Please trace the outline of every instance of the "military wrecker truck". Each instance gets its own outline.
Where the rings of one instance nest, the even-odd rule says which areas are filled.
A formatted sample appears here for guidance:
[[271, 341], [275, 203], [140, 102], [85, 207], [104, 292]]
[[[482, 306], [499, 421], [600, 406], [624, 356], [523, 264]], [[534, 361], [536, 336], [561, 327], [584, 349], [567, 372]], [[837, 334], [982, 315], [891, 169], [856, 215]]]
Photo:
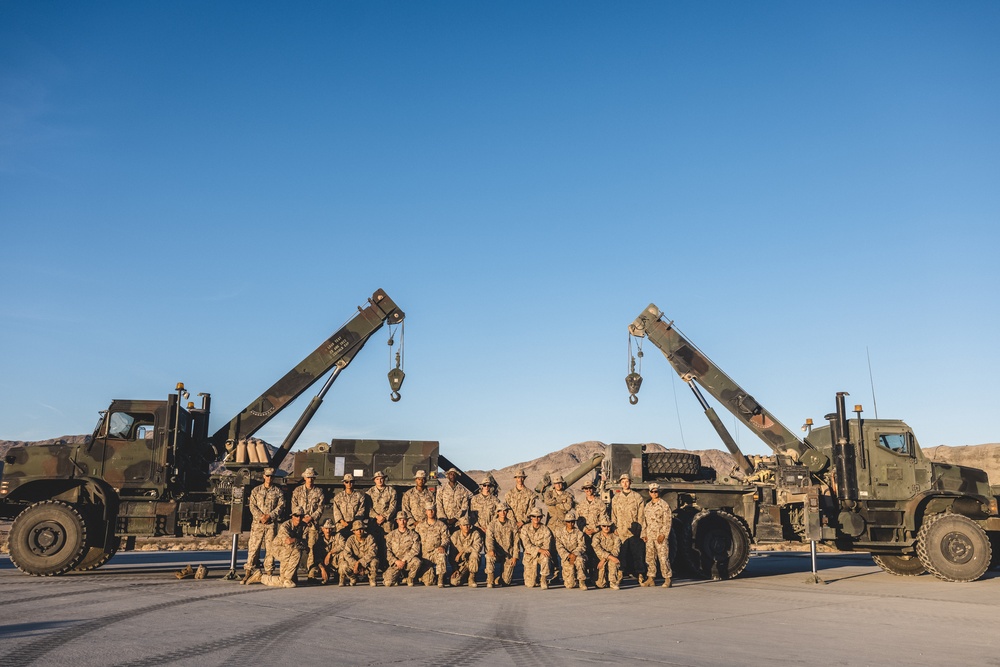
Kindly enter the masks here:
[[[967, 582], [979, 579], [1000, 555], [1000, 520], [996, 489], [982, 470], [930, 461], [923, 453], [911, 428], [901, 420], [864, 418], [861, 406], [848, 413], [844, 392], [836, 394], [835, 411], [825, 416], [829, 425], [813, 428], [809, 419], [803, 440], [789, 430], [673, 326], [653, 303], [628, 327], [640, 346], [643, 338], [656, 346], [691, 390], [732, 456], [737, 469], [719, 476], [700, 465], [700, 458], [686, 453], [645, 452], [643, 445], [611, 444], [604, 459], [602, 474], [608, 496], [619, 490], [618, 477], [627, 472], [636, 480], [632, 487], [644, 490], [654, 480], [675, 511], [674, 538], [679, 554], [696, 573], [716, 579], [738, 576], [749, 559], [751, 545], [788, 541], [817, 541], [844, 551], [868, 551], [881, 568], [894, 575], [913, 576], [928, 572], [946, 581]], [[702, 388], [774, 451], [772, 456], [746, 458], [703, 394]], [[642, 382], [633, 357], [626, 381], [633, 405]]]
[[[55, 444], [12, 448], [5, 456], [0, 483], [0, 517], [12, 521], [8, 543], [12, 562], [25, 573], [40, 577], [93, 569], [107, 562], [123, 544], [127, 547], [139, 536], [207, 536], [250, 529], [249, 491], [262, 481], [263, 468], [279, 466], [319, 408], [331, 386], [375, 332], [388, 323], [391, 347], [405, 315], [385, 292], [378, 289], [359, 312], [315, 350], [214, 433], [209, 430], [211, 395], [201, 394], [201, 407], [195, 407], [181, 383], [166, 400], [113, 400], [84, 444]], [[370, 484], [375, 470], [383, 470], [394, 484], [410, 484], [417, 469], [434, 475], [438, 466], [438, 442], [429, 441], [337, 440], [294, 454], [293, 468], [300, 473], [307, 465], [318, 469], [317, 486], [327, 486], [328, 500], [345, 471], [357, 476], [359, 489]], [[297, 397], [329, 372], [327, 380], [272, 456], [262, 446], [249, 457], [242, 453], [253, 435]], [[392, 400], [397, 402], [404, 377], [398, 347], [395, 367], [388, 371]], [[223, 464], [223, 473], [211, 473], [215, 463]]]

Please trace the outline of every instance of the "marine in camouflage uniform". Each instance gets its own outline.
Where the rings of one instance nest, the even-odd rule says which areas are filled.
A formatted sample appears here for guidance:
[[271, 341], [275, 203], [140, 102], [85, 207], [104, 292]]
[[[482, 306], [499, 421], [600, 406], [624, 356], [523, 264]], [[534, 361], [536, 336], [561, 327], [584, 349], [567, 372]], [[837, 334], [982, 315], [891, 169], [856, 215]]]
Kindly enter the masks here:
[[437, 518], [447, 524], [451, 531], [457, 530], [457, 523], [459, 518], [468, 514], [470, 507], [471, 495], [469, 491], [457, 481], [459, 473], [454, 467], [446, 472], [447, 481], [438, 488], [437, 495]]
[[377, 583], [377, 557], [375, 539], [366, 534], [364, 523], [356, 519], [351, 526], [353, 534], [346, 541], [340, 560], [340, 586], [344, 586], [345, 582], [353, 586], [357, 583], [358, 577], [363, 574], [367, 575], [370, 586], [374, 587]]
[[452, 585], [461, 585], [467, 576], [469, 587], [477, 587], [476, 576], [478, 572], [483, 545], [482, 534], [471, 526], [471, 522], [468, 516], [464, 516], [458, 519], [459, 530], [451, 535], [452, 548], [455, 553], [455, 560], [456, 568], [452, 575]]
[[376, 540], [380, 569], [384, 569], [383, 565], [386, 561], [386, 536], [395, 529], [395, 523], [394, 518], [398, 508], [398, 495], [396, 489], [385, 484], [386, 477], [382, 471], [377, 471], [374, 475], [374, 486], [367, 490], [368, 522], [370, 533]]
[[472, 497], [470, 502], [471, 516], [474, 525], [485, 535], [487, 529], [490, 524], [495, 518], [496, 512], [496, 508], [500, 502], [498, 498], [492, 491], [492, 481], [488, 476], [481, 479], [480, 486], [480, 492]]
[[419, 470], [415, 475], [414, 481], [415, 485], [414, 488], [409, 489], [403, 494], [401, 504], [401, 510], [407, 513], [414, 524], [421, 522], [425, 514], [425, 507], [427, 503], [435, 503], [435, 498], [434, 494], [426, 485], [427, 477], [425, 471]]
[[515, 475], [515, 487], [505, 494], [504, 501], [510, 509], [510, 515], [519, 530], [529, 523], [529, 512], [536, 507], [537, 493], [523, 485], [526, 477], [524, 470], [520, 468]]
[[555, 546], [561, 560], [563, 581], [566, 589], [571, 589], [579, 585], [580, 590], [587, 590], [586, 553], [586, 546], [583, 533], [576, 528], [577, 515], [574, 510], [569, 510], [564, 517], [564, 526], [553, 528]]
[[[486, 553], [485, 564], [487, 587], [492, 588], [495, 584], [499, 585], [510, 586], [512, 581], [513, 573], [518, 557], [518, 542], [519, 536], [517, 527], [513, 520], [508, 518], [509, 508], [503, 503], [497, 506], [497, 518], [490, 523], [486, 531], [485, 548]], [[501, 575], [497, 577], [496, 570], [498, 564], [502, 569]]]
[[660, 489], [658, 484], [654, 482], [649, 485], [648, 490], [652, 499], [645, 505], [643, 517], [642, 538], [646, 545], [647, 578], [643, 585], [653, 586], [658, 562], [664, 580], [663, 588], [671, 588], [672, 574], [669, 558], [669, 535], [672, 523], [672, 510], [667, 502], [660, 497]]
[[409, 527], [410, 517], [405, 511], [401, 511], [396, 514], [397, 529], [390, 532], [386, 537], [386, 553], [388, 565], [383, 578], [383, 585], [388, 587], [395, 586], [399, 581], [400, 576], [404, 571], [406, 575], [405, 581], [408, 586], [413, 586], [416, 577], [421, 567], [421, 540], [419, 534]]
[[335, 494], [332, 502], [333, 506], [333, 519], [339, 530], [343, 531], [352, 526], [355, 521], [360, 521], [364, 522], [367, 518], [369, 497], [365, 494], [354, 490], [354, 479], [352, 474], [348, 473], [343, 476], [344, 490]]
[[528, 512], [531, 523], [521, 528], [519, 536], [524, 550], [523, 558], [525, 586], [530, 588], [534, 586], [540, 575], [541, 589], [548, 589], [548, 577], [550, 573], [550, 562], [552, 550], [552, 534], [548, 527], [542, 524], [542, 513], [540, 509], [536, 508]]
[[611, 520], [617, 534], [623, 542], [621, 555], [623, 575], [637, 575], [641, 584], [645, 579], [645, 546], [640, 537], [644, 506], [642, 495], [631, 489], [631, 480], [629, 474], [622, 474], [619, 480], [623, 489], [614, 496], [611, 505]]
[[336, 526], [331, 519], [326, 519], [321, 527], [320, 536], [316, 546], [320, 573], [323, 584], [328, 583], [331, 575], [335, 576], [339, 575], [340, 558], [346, 542], [345, 538], [336, 530]]
[[587, 567], [591, 572], [596, 569], [597, 559], [592, 546], [593, 536], [600, 532], [599, 522], [608, 515], [608, 508], [606, 503], [595, 494], [595, 486], [593, 482], [587, 482], [582, 487], [586, 494], [584, 500], [577, 504], [576, 509], [578, 519], [577, 524], [583, 532], [587, 550]]
[[551, 477], [552, 486], [543, 493], [543, 502], [548, 508], [547, 525], [553, 526], [553, 530], [560, 530], [566, 514], [575, 507], [575, 499], [572, 493], [566, 489], [562, 475], [555, 475]]
[[285, 501], [283, 491], [272, 484], [274, 468], [268, 467], [263, 470], [264, 483], [254, 488], [250, 493], [249, 508], [253, 519], [248, 546], [248, 556], [244, 567], [248, 573], [260, 566], [260, 549], [262, 545], [265, 549], [264, 570], [268, 575], [272, 573], [275, 559], [271, 543], [275, 536], [285, 508]]
[[303, 532], [307, 554], [306, 559], [306, 568], [311, 572], [315, 567], [316, 559], [315, 550], [319, 532], [316, 525], [323, 512], [323, 507], [325, 503], [325, 495], [322, 489], [314, 486], [315, 479], [317, 475], [314, 468], [309, 467], [302, 473], [303, 483], [292, 491], [291, 501], [292, 513], [299, 512], [303, 514]]
[[280, 562], [279, 575], [262, 574], [259, 570], [249, 579], [247, 583], [258, 581], [267, 586], [291, 588], [296, 587], [297, 572], [301, 557], [301, 549], [303, 545], [303, 513], [293, 510], [291, 518], [280, 524], [275, 537], [272, 542], [272, 548], [276, 557]]
[[611, 531], [611, 521], [605, 517], [599, 523], [602, 531], [593, 536], [592, 544], [598, 560], [596, 571], [596, 584], [599, 589], [607, 586], [609, 582], [612, 589], [618, 590], [622, 579], [620, 557], [622, 542], [619, 536]]
[[450, 535], [445, 522], [436, 519], [436, 509], [434, 503], [426, 503], [425, 510], [426, 519], [417, 524], [416, 531], [420, 535], [421, 549], [421, 565], [422, 579], [425, 585], [432, 585], [436, 576], [438, 587], [444, 588], [447, 571], [447, 550], [450, 545]]

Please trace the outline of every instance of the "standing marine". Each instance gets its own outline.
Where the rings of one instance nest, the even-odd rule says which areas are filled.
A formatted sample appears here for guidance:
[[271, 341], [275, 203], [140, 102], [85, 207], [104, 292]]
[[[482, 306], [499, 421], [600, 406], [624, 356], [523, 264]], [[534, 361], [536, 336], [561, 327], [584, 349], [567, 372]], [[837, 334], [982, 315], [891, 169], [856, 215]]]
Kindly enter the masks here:
[[566, 514], [575, 507], [575, 499], [572, 493], [566, 489], [563, 477], [559, 475], [552, 475], [551, 480], [552, 486], [543, 493], [543, 501], [548, 508], [548, 514], [547, 525], [551, 525], [555, 531], [560, 529]]
[[422, 521], [425, 514], [425, 507], [427, 503], [434, 503], [435, 499], [434, 493], [426, 486], [427, 480], [427, 473], [423, 470], [419, 470], [415, 473], [414, 482], [414, 487], [404, 492], [401, 504], [401, 510], [407, 513], [412, 521], [415, 523]]
[[315, 486], [316, 470], [312, 467], [308, 467], [302, 474], [302, 484], [296, 487], [292, 493], [291, 500], [292, 513], [298, 512], [302, 516], [303, 532], [307, 552], [306, 561], [306, 569], [311, 572], [316, 566], [315, 547], [318, 540], [318, 533], [317, 522], [322, 514], [325, 501], [325, 495], [322, 489]]
[[644, 508], [644, 500], [639, 493], [631, 489], [631, 477], [625, 472], [619, 479], [622, 489], [613, 498], [611, 504], [611, 521], [622, 542], [621, 558], [623, 575], [633, 575], [638, 577], [640, 584], [645, 581], [646, 572], [644, 543], [640, 539]]
[[670, 588], [672, 581], [672, 572], [669, 560], [669, 538], [672, 522], [672, 510], [668, 502], [661, 498], [659, 485], [653, 481], [648, 488], [651, 498], [644, 508], [642, 530], [642, 538], [646, 546], [646, 558], [647, 576], [643, 586], [653, 586], [658, 563], [664, 582], [661, 587]]
[[537, 495], [534, 491], [525, 486], [526, 475], [524, 469], [519, 469], [514, 476], [516, 486], [505, 494], [504, 501], [510, 509], [510, 516], [514, 521], [519, 530], [529, 523], [529, 513], [535, 506]]
[[458, 483], [459, 471], [455, 468], [450, 468], [446, 473], [446, 481], [437, 489], [437, 519], [445, 522], [451, 531], [457, 530], [457, 522], [460, 517], [468, 514], [470, 509], [471, 493], [465, 487]]
[[482, 478], [480, 482], [480, 492], [471, 497], [470, 506], [473, 525], [484, 535], [489, 525], [495, 518], [496, 508], [500, 501], [497, 496], [493, 493], [493, 480], [487, 475]]
[[285, 508], [285, 499], [282, 490], [273, 484], [274, 468], [268, 467], [263, 470], [263, 482], [250, 493], [249, 506], [253, 521], [248, 546], [248, 554], [245, 569], [248, 576], [261, 565], [260, 552], [261, 545], [265, 550], [265, 557], [263, 566], [265, 574], [272, 574], [275, 560], [272, 545]]

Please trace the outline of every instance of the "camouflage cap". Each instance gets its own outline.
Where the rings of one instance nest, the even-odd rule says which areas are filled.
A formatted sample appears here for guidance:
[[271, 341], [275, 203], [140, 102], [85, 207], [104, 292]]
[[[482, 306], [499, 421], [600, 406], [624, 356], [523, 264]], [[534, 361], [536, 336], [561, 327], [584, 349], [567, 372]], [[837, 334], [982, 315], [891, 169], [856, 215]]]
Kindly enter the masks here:
[[510, 511], [510, 507], [505, 503], [499, 503], [496, 509], [497, 514], [498, 513], [502, 511]]
[[427, 475], [426, 471], [422, 470], [418, 470], [413, 477], [418, 478], [425, 478], [428, 476]]
[[276, 470], [272, 467], [267, 467], [263, 469], [263, 475], [266, 476], [273, 476], [275, 471]]
[[631, 477], [628, 473], [624, 473], [620, 475], [619, 480], [620, 481], [624, 480], [628, 480], [631, 481]]
[[648, 491], [652, 492], [653, 491], [659, 492], [660, 488], [659, 484], [655, 482], [653, 482], [648, 485]]
[[325, 520], [321, 526], [321, 528], [326, 529], [331, 529], [335, 528], [335, 523], [329, 518]]
[[463, 526], [470, 526], [470, 521], [467, 515], [463, 515], [458, 519], [457, 523], [460, 527]]
[[411, 518], [408, 512], [402, 510], [397, 513], [396, 518], [397, 521], [402, 520], [409, 521]]
[[387, 476], [381, 471], [376, 471], [373, 476], [373, 480], [375, 478], [384, 478]]
[[446, 471], [446, 475], [449, 474], [454, 473], [457, 475], [461, 474], [460, 473], [457, 468], [453, 467], [451, 467]]
[[608, 526], [606, 527], [610, 527], [612, 524], [609, 518], [605, 517], [603, 517], [598, 521], [598, 526], [603, 527]]
[[427, 502], [424, 506], [424, 510], [435, 510], [436, 508], [435, 503], [431, 502]]
[[564, 483], [564, 478], [560, 475], [553, 475], [551, 478], [551, 482], [554, 484], [560, 484]]
[[363, 530], [365, 529], [365, 523], [359, 520], [355, 520], [352, 524], [351, 529], [352, 531]]
[[317, 477], [317, 473], [313, 467], [308, 467], [303, 471], [302, 476], [304, 478], [313, 478]]
[[525, 469], [518, 469], [514, 476], [514, 478], [526, 478], [527, 476], [524, 470]]
[[577, 514], [575, 510], [569, 510], [566, 514], [564, 518], [564, 522], [576, 522], [577, 518], [578, 518]]
[[542, 511], [538, 508], [536, 507], [529, 511], [528, 516], [531, 517], [537, 517], [541, 518], [543, 516]]
[[587, 481], [589, 482], [584, 483], [581, 488], [585, 490], [589, 488], [591, 489], [595, 489], [596, 488], [595, 484], [591, 481]]
[[350, 473], [348, 473], [343, 476], [343, 482], [353, 482], [354, 480], [354, 476]]
[[305, 516], [305, 512], [301, 509], [296, 509], [298, 510], [292, 510], [290, 514], [290, 516], [295, 517], [301, 517]]
[[480, 481], [480, 485], [483, 486], [492, 485], [492, 481], [489, 476], [484, 476]]

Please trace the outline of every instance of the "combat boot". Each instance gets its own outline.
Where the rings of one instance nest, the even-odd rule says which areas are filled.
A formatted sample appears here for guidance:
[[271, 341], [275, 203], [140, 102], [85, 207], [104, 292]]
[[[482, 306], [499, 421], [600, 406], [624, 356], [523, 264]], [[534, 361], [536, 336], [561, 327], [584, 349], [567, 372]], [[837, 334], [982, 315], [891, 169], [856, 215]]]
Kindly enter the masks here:
[[240, 583], [245, 586], [256, 570], [254, 569], [247, 569]]
[[479, 586], [478, 585], [474, 577], [471, 574], [468, 582], [468, 586], [472, 588], [476, 588]]
[[176, 572], [174, 576], [178, 579], [185, 579], [190, 578], [194, 576], [194, 570], [189, 563], [184, 569]]
[[200, 564], [197, 569], [194, 575], [194, 579], [201, 580], [206, 578], [208, 571], [206, 567], [202, 564]]
[[263, 574], [262, 570], [256, 569], [249, 574], [249, 576], [242, 582], [247, 585], [262, 582]]
[[489, 588], [493, 588], [494, 586], [493, 579], [490, 577], [487, 578], [486, 587]]
[[294, 588], [298, 585], [293, 581], [289, 580], [286, 580], [282, 582], [282, 587], [287, 588]]
[[540, 587], [542, 590], [546, 590], [549, 588], [549, 584], [548, 580], [544, 577], [542, 577]]
[[669, 578], [665, 578], [664, 582], [661, 587], [664, 588], [671, 588], [672, 586], [672, 579], [668, 577]]
[[446, 575], [440, 574], [442, 575], [438, 575], [437, 582], [437, 586], [438, 588], [442, 588], [446, 587], [445, 576]]
[[408, 577], [406, 580], [406, 585], [409, 587], [413, 587], [415, 584], [413, 577]]

